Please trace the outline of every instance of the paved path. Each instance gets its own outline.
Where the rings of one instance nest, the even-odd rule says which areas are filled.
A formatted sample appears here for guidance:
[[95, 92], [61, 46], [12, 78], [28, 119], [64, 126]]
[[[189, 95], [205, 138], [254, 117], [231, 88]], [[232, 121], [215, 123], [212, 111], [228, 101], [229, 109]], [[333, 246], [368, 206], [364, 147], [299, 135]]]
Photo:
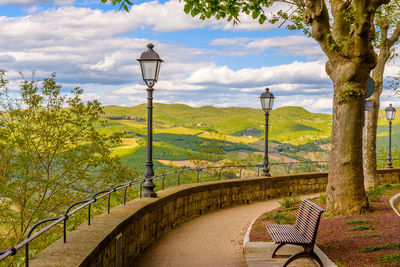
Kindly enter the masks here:
[[173, 230], [165, 235], [166, 236], [147, 250], [137, 258], [134, 266], [159, 267], [184, 267], [188, 266], [193, 267], [199, 266], [203, 267], [214, 266], [220, 267], [225, 266], [247, 266], [246, 261], [243, 255], [243, 242], [244, 236], [251, 222], [265, 212], [279, 207], [278, 199], [261, 202], [257, 202], [247, 205], [242, 205], [221, 210], [195, 218], [177, 227]]

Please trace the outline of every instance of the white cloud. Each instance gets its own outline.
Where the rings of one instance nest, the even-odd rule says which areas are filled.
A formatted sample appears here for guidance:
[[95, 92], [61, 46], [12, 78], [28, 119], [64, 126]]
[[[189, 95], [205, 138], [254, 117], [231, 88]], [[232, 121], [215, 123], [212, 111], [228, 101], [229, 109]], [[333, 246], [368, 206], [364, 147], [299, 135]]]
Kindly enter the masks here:
[[210, 45], [217, 46], [222, 46], [229, 47], [228, 53], [233, 54], [250, 54], [259, 53], [271, 49], [275, 49], [277, 50], [276, 54], [298, 56], [305, 56], [309, 58], [325, 58], [325, 55], [314, 39], [303, 36], [293, 35], [289, 36], [264, 38], [221, 38], [212, 40]]
[[0, 5], [28, 5], [45, 4], [64, 5], [74, 4], [75, 0], [0, 0]]
[[[33, 14], [22, 17], [0, 17], [0, 65], [9, 70], [7, 77], [13, 79], [21, 78], [16, 71], [23, 71], [29, 79], [32, 70], [37, 70], [37, 78], [49, 77], [52, 72], [57, 72], [57, 80], [63, 83], [66, 90], [77, 85], [85, 89], [84, 100], [98, 99], [105, 105], [113, 104], [132, 106], [146, 101], [145, 85], [141, 81], [140, 69], [136, 60], [145, 49], [147, 43], [151, 41], [155, 44], [155, 49], [165, 61], [161, 67], [160, 80], [156, 85], [155, 101], [166, 103], [184, 103], [196, 106], [206, 105], [259, 107], [258, 97], [268, 84], [277, 97], [277, 105], [283, 105], [295, 99], [288, 95], [299, 94], [296, 98], [299, 104], [305, 95], [315, 98], [314, 102], [303, 103], [306, 105], [323, 107], [326, 103], [317, 104], [317, 98], [329, 98], [331, 82], [325, 73], [324, 61], [304, 62], [295, 62], [281, 66], [237, 69], [212, 63], [219, 55], [239, 56], [239, 50], [243, 50], [242, 55], [250, 53], [259, 54], [272, 48], [294, 54], [312, 44], [309, 40], [300, 37], [215, 39], [212, 44], [216, 46], [221, 45], [232, 47], [228, 52], [213, 48], [189, 48], [178, 41], [167, 43], [136, 37], [136, 30], [165, 32], [205, 28], [232, 30], [232, 24], [224, 21], [209, 20], [203, 22], [184, 14], [182, 4], [177, 1], [170, 1], [162, 4], [155, 2], [147, 2], [134, 6], [129, 13], [115, 9], [107, 12], [70, 6], [45, 10], [32, 10]], [[270, 25], [261, 25], [249, 18], [243, 18], [241, 24], [232, 31], [269, 29]], [[25, 1], [26, 5], [35, 1]], [[246, 67], [246, 61], [241, 65]]]
[[261, 84], [259, 83], [267, 84], [285, 82], [285, 83], [297, 81], [320, 82], [329, 80], [324, 67], [325, 63], [321, 61], [313, 62], [298, 62], [296, 61], [290, 64], [282, 65], [271, 67], [264, 67], [257, 69], [253, 69], [247, 68], [236, 71], [231, 70], [229, 67], [225, 66], [219, 67], [214, 65], [207, 68], [203, 68], [195, 71], [185, 80], [189, 83], [200, 84], [198, 83], [225, 84]]

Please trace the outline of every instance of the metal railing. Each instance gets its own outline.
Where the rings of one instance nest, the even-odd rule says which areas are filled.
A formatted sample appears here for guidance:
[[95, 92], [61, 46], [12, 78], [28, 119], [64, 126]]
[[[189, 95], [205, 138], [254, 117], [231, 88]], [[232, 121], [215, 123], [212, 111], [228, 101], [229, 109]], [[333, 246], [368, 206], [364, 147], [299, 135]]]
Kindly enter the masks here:
[[[67, 239], [67, 221], [70, 216], [87, 207], [88, 211], [87, 221], [89, 226], [91, 223], [91, 208], [93, 203], [100, 199], [107, 197], [107, 212], [110, 213], [111, 199], [111, 195], [117, 191], [124, 190], [123, 203], [125, 206], [127, 198], [127, 190], [134, 185], [140, 185], [140, 195], [141, 197], [142, 187], [146, 179], [142, 179], [115, 186], [109, 190], [105, 190], [95, 193], [89, 199], [76, 202], [69, 206], [63, 215], [42, 220], [33, 225], [28, 232], [26, 239], [12, 247], [0, 252], [0, 262], [10, 256], [16, 255], [17, 251], [25, 246], [25, 266], [29, 267], [29, 243], [57, 225], [62, 222], [63, 224], [63, 242], [66, 243]], [[223, 170], [236, 169], [236, 172], [230, 171], [227, 176], [228, 179], [239, 178], [243, 178], [243, 169], [253, 168], [258, 170], [249, 172], [250, 176], [259, 175], [263, 165], [227, 165], [225, 166], [217, 166], [193, 168], [189, 167], [184, 167], [181, 169], [153, 176], [153, 180], [160, 179], [161, 181], [161, 189], [165, 190], [165, 181], [167, 176], [177, 175], [177, 185], [180, 186], [182, 182], [181, 177], [183, 173], [194, 172], [196, 173], [195, 183], [199, 183], [201, 181], [200, 174], [204, 173], [211, 177], [218, 173], [217, 177], [220, 181], [223, 176]], [[270, 168], [277, 166], [282, 166], [288, 175], [295, 165], [304, 165], [308, 167], [308, 171], [319, 170], [327, 170], [329, 161], [310, 161], [308, 162], [271, 163], [269, 163]], [[37, 232], [33, 234], [34, 230], [41, 225], [50, 222], [52, 222]], [[300, 170], [305, 171], [306, 167]], [[395, 160], [400, 160], [400, 159], [392, 159]], [[315, 169], [312, 169], [313, 165]], [[219, 170], [216, 172], [213, 170]]]

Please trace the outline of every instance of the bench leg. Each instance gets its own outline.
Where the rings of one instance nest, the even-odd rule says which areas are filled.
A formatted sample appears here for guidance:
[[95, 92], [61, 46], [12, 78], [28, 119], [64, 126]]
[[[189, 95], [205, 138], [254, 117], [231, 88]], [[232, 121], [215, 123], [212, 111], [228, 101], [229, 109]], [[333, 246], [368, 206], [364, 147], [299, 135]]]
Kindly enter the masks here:
[[275, 249], [273, 252], [272, 257], [273, 258], [275, 258], [277, 256], [276, 253], [282, 246], [286, 245], [286, 243], [280, 243]]
[[313, 249], [309, 251], [310, 256], [315, 260], [318, 262], [319, 266], [323, 267], [322, 261], [321, 260], [318, 256], [314, 251]]
[[313, 249], [308, 250], [307, 252], [306, 248], [303, 252], [300, 252], [292, 256], [287, 260], [283, 266], [284, 267], [285, 267], [291, 262], [297, 259], [302, 258], [308, 258], [310, 257], [318, 262], [319, 266], [323, 267], [323, 266], [322, 262], [318, 256], [313, 250]]

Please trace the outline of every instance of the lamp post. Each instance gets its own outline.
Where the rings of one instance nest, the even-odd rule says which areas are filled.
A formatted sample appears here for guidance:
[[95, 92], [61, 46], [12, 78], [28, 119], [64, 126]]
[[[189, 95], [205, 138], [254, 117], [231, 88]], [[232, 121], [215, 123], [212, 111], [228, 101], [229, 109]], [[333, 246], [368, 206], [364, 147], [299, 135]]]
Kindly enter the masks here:
[[158, 80], [159, 72], [162, 60], [159, 56], [153, 49], [154, 45], [150, 43], [147, 46], [148, 50], [142, 53], [139, 59], [142, 75], [144, 81], [147, 87], [148, 98], [147, 96], [148, 104], [147, 109], [148, 109], [147, 132], [147, 153], [145, 171], [145, 182], [143, 186], [144, 190], [141, 195], [141, 197], [157, 197], [157, 195], [154, 191], [155, 185], [153, 182], [154, 170], [153, 172], [152, 149], [152, 121], [153, 99], [153, 87]]
[[385, 110], [387, 120], [389, 121], [389, 138], [388, 151], [388, 155], [387, 160], [388, 160], [386, 168], [393, 168], [392, 164], [391, 151], [391, 136], [392, 120], [394, 119], [396, 111], [396, 109], [390, 104]]
[[260, 99], [262, 107], [265, 113], [265, 144], [264, 163], [263, 172], [262, 176], [271, 176], [269, 172], [268, 148], [268, 131], [269, 113], [272, 109], [274, 98], [273, 94], [269, 92], [269, 88], [264, 89], [266, 90], [262, 95], [261, 93]]

